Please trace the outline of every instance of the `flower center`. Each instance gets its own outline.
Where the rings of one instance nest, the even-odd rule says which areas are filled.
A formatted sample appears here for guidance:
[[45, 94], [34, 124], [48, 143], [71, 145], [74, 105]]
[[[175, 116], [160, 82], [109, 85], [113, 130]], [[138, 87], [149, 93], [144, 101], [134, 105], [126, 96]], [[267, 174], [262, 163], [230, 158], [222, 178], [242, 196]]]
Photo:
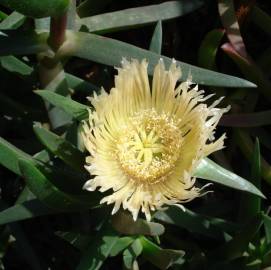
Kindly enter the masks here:
[[159, 114], [154, 110], [144, 110], [129, 118], [128, 125], [122, 128], [117, 145], [117, 156], [120, 164], [126, 175], [130, 177], [131, 180], [143, 183], [156, 183], [162, 181], [171, 171], [179, 157], [180, 149], [183, 140], [179, 129], [175, 124], [173, 119], [165, 113]]

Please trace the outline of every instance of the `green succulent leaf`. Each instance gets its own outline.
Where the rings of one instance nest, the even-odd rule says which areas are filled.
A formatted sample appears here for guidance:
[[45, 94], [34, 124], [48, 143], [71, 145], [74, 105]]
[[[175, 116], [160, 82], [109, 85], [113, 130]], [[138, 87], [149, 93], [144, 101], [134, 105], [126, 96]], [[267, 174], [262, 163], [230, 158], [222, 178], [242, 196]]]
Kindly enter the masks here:
[[120, 237], [115, 244], [111, 250], [110, 255], [111, 256], [113, 257], [117, 255], [122, 251], [132, 244], [134, 242], [135, 238], [133, 237], [125, 236], [127, 237]]
[[[32, 269], [38, 270], [42, 270], [41, 265], [36, 253], [36, 252], [33, 248], [29, 242], [29, 239], [23, 228], [17, 223], [13, 223], [8, 226], [11, 235], [15, 238], [18, 245], [22, 250], [21, 251], [22, 256], [24, 256], [25, 260], [28, 262]], [[0, 253], [2, 256], [3, 245], [8, 245], [8, 240], [7, 243], [4, 243], [3, 239], [4, 240], [1, 234], [1, 229], [0, 231], [0, 237], [1, 241], [0, 248]], [[6, 208], [6, 204], [1, 200], [0, 201], [0, 211]], [[1, 216], [1, 212], [0, 213]]]
[[144, 220], [139, 218], [135, 221], [133, 219], [130, 213], [127, 213], [120, 211], [115, 215], [113, 216], [112, 221], [112, 225], [116, 231], [126, 235], [140, 235], [138, 234], [156, 236], [163, 234], [165, 230], [164, 226], [158, 223], [152, 222], [148, 222]]
[[162, 46], [162, 25], [161, 20], [159, 20], [155, 27], [153, 35], [151, 41], [149, 50], [155, 53], [160, 54], [161, 54]]
[[[79, 33], [69, 32], [68, 34], [70, 41], [69, 46], [64, 47], [60, 52], [60, 56], [68, 55], [75, 56], [111, 66], [120, 66], [121, 62], [123, 58], [131, 59], [134, 58], [140, 60], [146, 58], [149, 63], [149, 74], [153, 74], [154, 67], [156, 66], [160, 58], [162, 58], [167, 68], [172, 63], [172, 59], [138, 47], [133, 45], [105, 37], [96, 35], [94, 34], [78, 32]], [[182, 68], [182, 76], [181, 80], [186, 80], [191, 73], [193, 82], [200, 84], [217, 86], [234, 87], [255, 87], [254, 84], [245, 80], [231, 76], [200, 68], [192, 65], [177, 61], [177, 64]]]
[[101, 12], [106, 6], [112, 2], [112, 0], [102, 0], [104, 1], [96, 0], [85, 0], [80, 2], [77, 8], [77, 12], [80, 17], [85, 17], [97, 14]]
[[254, 194], [263, 198], [265, 198], [265, 197], [259, 189], [254, 185], [248, 181], [241, 177], [229, 171], [207, 158], [204, 158], [200, 163], [197, 168], [194, 174], [194, 176], [204, 179], [212, 181], [235, 189], [247, 192]]
[[105, 259], [110, 255], [111, 251], [117, 242], [119, 238], [118, 234], [116, 233], [111, 229], [106, 228], [102, 228], [95, 239], [94, 238], [86, 249], [82, 256], [79, 264], [76, 270], [97, 270], [101, 268]]
[[209, 255], [214, 261], [219, 261], [219, 263], [223, 261], [227, 261], [228, 262], [242, 256], [243, 252], [247, 250], [249, 242], [253, 240], [253, 238], [257, 232], [258, 232], [261, 227], [263, 223], [262, 214], [258, 214], [257, 216], [252, 219], [249, 223], [247, 223], [245, 228], [234, 236], [234, 238], [233, 238], [225, 244], [220, 247], [213, 250]]
[[246, 58], [247, 57], [247, 53], [246, 49], [240, 30], [239, 24], [235, 10], [234, 1], [232, 0], [220, 0], [218, 3], [218, 9], [222, 24], [225, 27], [227, 36], [231, 44], [237, 52], [241, 55]]
[[271, 96], [270, 92], [271, 84], [270, 82], [262, 71], [250, 58], [242, 56], [242, 55], [238, 53], [233, 46], [229, 43], [225, 43], [221, 48], [235, 63], [240, 69], [245, 76], [247, 78], [256, 84], [257, 84], [259, 90], [265, 97], [269, 99], [269, 101], [271, 100]]
[[198, 55], [198, 62], [200, 66], [209, 69], [214, 69], [216, 65], [215, 61], [217, 52], [222, 39], [225, 33], [225, 31], [220, 29], [215, 29], [207, 33], [201, 44]]
[[0, 23], [0, 30], [15, 29], [22, 25], [26, 18], [25, 16], [15, 11], [14, 11], [6, 18]]
[[20, 0], [1, 0], [1, 4], [13, 10], [15, 10], [27, 16], [37, 18], [53, 16], [51, 17], [63, 15], [62, 14], [68, 9], [69, 4], [69, 0], [53, 0], [55, 1], [47, 0], [42, 0], [44, 1], [36, 0], [26, 0], [22, 1]]
[[239, 225], [223, 220], [224, 219], [210, 217], [198, 214], [188, 209], [183, 210], [176, 206], [171, 206], [164, 211], [158, 211], [154, 214], [153, 218], [161, 222], [174, 225], [187, 230], [192, 233], [198, 233], [212, 238], [219, 239], [223, 239], [223, 233], [226, 232], [230, 233], [234, 232], [239, 229]]
[[[41, 78], [42, 85], [45, 85], [45, 89], [62, 96], [69, 97], [70, 97], [70, 90], [67, 82], [65, 73], [62, 66], [58, 64], [57, 71], [56, 70], [55, 73], [54, 78], [48, 81], [48, 77], [47, 79], [46, 76]], [[46, 108], [48, 112], [50, 123], [53, 129], [56, 129], [65, 126], [70, 125], [72, 122], [72, 117], [60, 108], [52, 106], [46, 102], [45, 101]], [[44, 68], [45, 70], [44, 72], [40, 71], [41, 74], [46, 74], [47, 67], [45, 67], [41, 66], [41, 70]]]
[[21, 175], [21, 171], [20, 171], [18, 163], [19, 159], [32, 160], [32, 157], [19, 149], [4, 139], [0, 137], [0, 164], [7, 168], [16, 174]]
[[142, 253], [145, 258], [157, 267], [162, 270], [167, 269], [172, 266], [175, 265], [182, 265], [184, 262], [183, 256], [185, 255], [185, 252], [181, 250], [163, 249], [158, 246], [149, 240], [145, 237], [140, 237], [140, 240], [143, 247], [143, 251]]
[[253, 6], [251, 13], [251, 20], [263, 31], [270, 36], [271, 34], [271, 16], [263, 10], [257, 6]]
[[0, 56], [9, 55], [21, 55], [34, 54], [42, 52], [49, 50], [49, 48], [46, 41], [49, 33], [38, 34], [32, 31], [27, 31], [29, 32], [24, 31], [10, 30], [6, 30], [4, 31], [0, 31]]
[[76, 170], [80, 171], [84, 170], [84, 166], [85, 160], [84, 154], [69, 142], [67, 141], [63, 138], [41, 127], [42, 126], [35, 125], [33, 129], [39, 139], [43, 145], [45, 145], [48, 150], [57, 156], [70, 166]]
[[65, 73], [67, 82], [70, 88], [74, 90], [74, 91], [78, 91], [83, 92], [89, 95], [93, 93], [93, 91], [97, 92], [101, 89], [100, 88], [93, 84], [86, 81], [71, 74], [67, 73]]
[[263, 216], [264, 224], [266, 239], [267, 243], [270, 244], [271, 244], [271, 217], [268, 215], [264, 214]]
[[19, 166], [21, 173], [25, 180], [28, 187], [35, 196], [41, 201], [49, 207], [55, 209], [62, 211], [78, 211], [89, 208], [94, 207], [97, 203], [97, 198], [93, 198], [96, 196], [87, 196], [71, 195], [60, 190], [37, 168], [35, 166], [32, 161], [23, 160], [19, 160]]
[[40, 216], [48, 215], [56, 213], [61, 211], [47, 207], [44, 203], [43, 203], [37, 199], [33, 199], [33, 200], [22, 202], [24, 203], [17, 204], [8, 208], [5, 209], [0, 212], [0, 225], [23, 220], [30, 219]]
[[[255, 216], [260, 213], [261, 207], [261, 198], [257, 196], [254, 196], [250, 194], [246, 194], [244, 193], [241, 198], [240, 201], [240, 210], [239, 217], [241, 221], [246, 222], [248, 221]], [[252, 157], [252, 161], [250, 181], [252, 183], [258, 188], [260, 188], [261, 184], [261, 161], [260, 148], [259, 141], [260, 140], [256, 139], [253, 153]]]
[[140, 239], [136, 239], [123, 253], [123, 260], [124, 264], [127, 269], [132, 269], [136, 262], [136, 258], [142, 253], [143, 249]]
[[11, 55], [9, 56], [4, 56], [0, 57], [0, 63], [3, 68], [10, 72], [18, 74], [21, 76], [28, 76], [32, 74], [33, 70], [33, 69], [22, 61], [15, 57]]
[[134, 27], [142, 26], [148, 24], [157, 22], [159, 20], [165, 21], [171, 19], [182, 16], [188, 13], [193, 11], [201, 6], [203, 2], [199, 0], [194, 0], [193, 2], [187, 1], [170, 1], [162, 3], [157, 5], [153, 5], [140, 7], [127, 9], [119, 11], [102, 14], [90, 17], [86, 17], [79, 20], [79, 23], [87, 28], [89, 32], [98, 32], [102, 33], [120, 30], [129, 28]]
[[34, 92], [36, 93], [42, 97], [43, 99], [47, 101], [53, 105], [62, 109], [68, 114], [72, 116], [74, 118], [80, 121], [87, 118], [88, 116], [88, 106], [84, 105], [72, 100], [71, 98], [65, 97], [48, 90], [38, 90]]

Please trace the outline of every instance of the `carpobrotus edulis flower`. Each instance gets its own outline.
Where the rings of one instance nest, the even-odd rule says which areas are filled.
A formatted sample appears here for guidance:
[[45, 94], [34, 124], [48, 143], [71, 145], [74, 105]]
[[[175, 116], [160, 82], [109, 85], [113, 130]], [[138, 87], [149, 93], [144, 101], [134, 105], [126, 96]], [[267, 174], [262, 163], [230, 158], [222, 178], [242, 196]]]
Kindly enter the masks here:
[[176, 86], [177, 82], [181, 75], [181, 71], [174, 60], [167, 71], [162, 60], [156, 65], [153, 76], [152, 87], [150, 87], [147, 71], [148, 62], [144, 60], [140, 62], [136, 60], [129, 62], [124, 59], [115, 79], [115, 87], [111, 89], [109, 94], [102, 90], [101, 94], [89, 98], [95, 110], [89, 112], [89, 120], [84, 122], [82, 136], [85, 145], [90, 154], [86, 159], [86, 168], [93, 177], [85, 183], [84, 190], [93, 191], [97, 188], [102, 192], [112, 189], [112, 194], [103, 198], [101, 203], [114, 204], [112, 214], [116, 213], [122, 204], [124, 209], [128, 209], [136, 220], [140, 209], [145, 215], [148, 221], [152, 218], [150, 212], [160, 208], [164, 205], [181, 204], [200, 196], [202, 189], [195, 187], [195, 180], [193, 173], [201, 159], [213, 152], [223, 148], [224, 135], [217, 140], [214, 139], [214, 131], [218, 122], [222, 115], [228, 108], [219, 109], [215, 107], [221, 100], [216, 101], [209, 107], [204, 103], [210, 96], [203, 97], [204, 91], [200, 90], [188, 80]]

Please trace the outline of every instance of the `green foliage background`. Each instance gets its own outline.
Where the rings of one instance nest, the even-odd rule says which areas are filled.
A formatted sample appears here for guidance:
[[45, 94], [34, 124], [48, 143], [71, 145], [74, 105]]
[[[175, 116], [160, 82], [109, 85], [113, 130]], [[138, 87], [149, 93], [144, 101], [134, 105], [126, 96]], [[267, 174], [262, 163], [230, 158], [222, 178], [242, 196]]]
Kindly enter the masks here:
[[[268, 1], [232, 0], [127, 1], [95, 0], [74, 1], [0, 0], [0, 133], [0, 269], [8, 270], [23, 269], [66, 269], [86, 270], [95, 269], [250, 269], [271, 269], [271, 223], [270, 210], [271, 158], [270, 154], [271, 94], [271, 5]], [[230, 104], [232, 108], [229, 114], [224, 116], [218, 128], [218, 134], [227, 132], [226, 148], [203, 160], [195, 173], [199, 179], [198, 184], [202, 185], [208, 181], [214, 182], [212, 188], [214, 192], [185, 205], [186, 211], [174, 206], [170, 207], [165, 211], [157, 211], [149, 224], [141, 217], [135, 223], [129, 214], [121, 211], [112, 217], [110, 213], [113, 207], [98, 204], [102, 196], [99, 192], [84, 192], [82, 187], [88, 176], [84, 168], [85, 151], [80, 138], [81, 121], [87, 117], [88, 104], [86, 98], [103, 87], [108, 91], [113, 86], [116, 73], [114, 66], [119, 66], [123, 57], [149, 60], [149, 76], [161, 56], [167, 66], [174, 57], [182, 69], [183, 81], [191, 74], [194, 82], [200, 85], [206, 92], [225, 97], [222, 106]]]

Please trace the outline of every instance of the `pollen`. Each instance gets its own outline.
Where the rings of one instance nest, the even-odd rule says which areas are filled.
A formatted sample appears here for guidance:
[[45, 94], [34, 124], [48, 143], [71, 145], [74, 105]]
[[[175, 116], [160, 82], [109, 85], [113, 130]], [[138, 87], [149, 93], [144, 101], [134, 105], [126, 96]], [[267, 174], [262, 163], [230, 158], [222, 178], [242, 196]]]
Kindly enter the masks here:
[[179, 157], [180, 148], [182, 143], [182, 135], [174, 121], [170, 116], [164, 113], [160, 115], [153, 109], [151, 110], [144, 110], [129, 118], [128, 124], [122, 130], [119, 138], [116, 143], [117, 147], [116, 153], [121, 167], [129, 179], [137, 184], [154, 184], [165, 180], [173, 170]]

